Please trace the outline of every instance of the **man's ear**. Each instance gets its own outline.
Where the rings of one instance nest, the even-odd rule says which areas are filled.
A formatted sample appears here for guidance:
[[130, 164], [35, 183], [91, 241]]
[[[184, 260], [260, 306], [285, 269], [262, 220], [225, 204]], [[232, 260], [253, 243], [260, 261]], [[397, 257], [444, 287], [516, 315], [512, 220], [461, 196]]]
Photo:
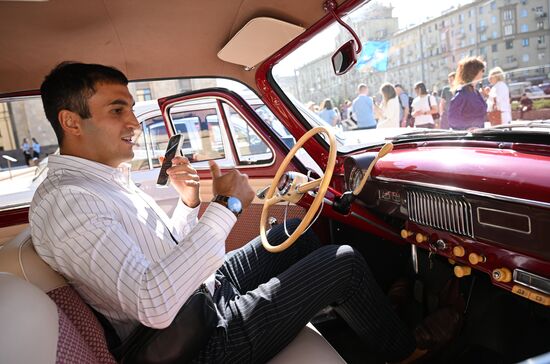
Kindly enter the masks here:
[[81, 135], [82, 131], [82, 125], [81, 127], [82, 118], [77, 113], [63, 109], [58, 114], [58, 119], [63, 130], [65, 134], [70, 135], [76, 136]]

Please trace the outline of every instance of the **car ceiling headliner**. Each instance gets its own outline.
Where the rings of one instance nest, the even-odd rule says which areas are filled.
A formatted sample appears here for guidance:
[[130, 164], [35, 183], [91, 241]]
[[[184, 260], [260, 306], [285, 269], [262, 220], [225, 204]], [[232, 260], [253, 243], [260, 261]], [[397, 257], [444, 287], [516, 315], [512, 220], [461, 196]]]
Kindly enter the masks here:
[[263, 16], [274, 17], [306, 28], [325, 15], [322, 6], [322, 0], [206, 0], [199, 1], [179, 0], [153, 1], [149, 0], [52, 0], [44, 2], [12, 1], [0, 1], [0, 94], [4, 93], [38, 89], [45, 75], [58, 63], [65, 60], [100, 63], [114, 66], [125, 72], [130, 80], [195, 76], [222, 76], [241, 79], [254, 88], [254, 72], [244, 71], [243, 67], [225, 62], [217, 58], [216, 54], [239, 29], [252, 18]]

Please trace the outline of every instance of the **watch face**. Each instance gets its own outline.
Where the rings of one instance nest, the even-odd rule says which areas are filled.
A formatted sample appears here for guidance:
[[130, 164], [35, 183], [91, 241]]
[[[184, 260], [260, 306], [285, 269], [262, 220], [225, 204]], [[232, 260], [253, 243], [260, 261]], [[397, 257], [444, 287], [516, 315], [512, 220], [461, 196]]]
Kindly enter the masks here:
[[229, 197], [227, 201], [227, 208], [234, 213], [238, 214], [241, 213], [242, 209], [242, 204], [240, 200], [238, 198], [234, 197]]

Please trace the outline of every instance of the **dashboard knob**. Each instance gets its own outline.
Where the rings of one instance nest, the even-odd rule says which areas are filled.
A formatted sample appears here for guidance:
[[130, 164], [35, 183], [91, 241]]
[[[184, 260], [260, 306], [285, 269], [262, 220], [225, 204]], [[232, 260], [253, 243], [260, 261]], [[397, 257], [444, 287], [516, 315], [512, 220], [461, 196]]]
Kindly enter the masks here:
[[416, 236], [416, 242], [418, 243], [422, 243], [427, 241], [428, 240], [428, 236], [420, 233], [417, 233]]
[[512, 279], [512, 274], [509, 269], [505, 268], [497, 268], [492, 271], [492, 276], [495, 281], [502, 282], [510, 282]]
[[468, 258], [469, 262], [473, 265], [477, 265], [478, 263], [482, 263], [486, 261], [486, 258], [482, 255], [481, 255], [474, 253], [470, 253]]
[[406, 230], [407, 229], [402, 229], [401, 232], [401, 236], [403, 239], [407, 239], [408, 238], [414, 234], [414, 232]]
[[471, 274], [471, 268], [467, 266], [455, 266], [454, 269], [454, 273], [456, 277], [461, 278], [465, 276], [467, 276]]
[[465, 255], [465, 251], [464, 247], [460, 246], [456, 246], [453, 248], [453, 252], [454, 256], [459, 257], [463, 257]]

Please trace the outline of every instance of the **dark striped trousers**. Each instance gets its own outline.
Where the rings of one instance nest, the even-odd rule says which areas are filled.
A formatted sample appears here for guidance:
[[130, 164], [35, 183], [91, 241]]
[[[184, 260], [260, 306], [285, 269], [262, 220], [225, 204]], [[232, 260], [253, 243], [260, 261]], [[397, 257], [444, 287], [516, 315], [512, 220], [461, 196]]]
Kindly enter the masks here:
[[[398, 361], [408, 356], [416, 348], [413, 334], [399, 319], [390, 306], [389, 301], [378, 286], [362, 256], [350, 246], [321, 245], [313, 232], [309, 231], [304, 234], [288, 249], [281, 253], [269, 253], [262, 246], [259, 237], [237, 250], [228, 254], [224, 264], [216, 273], [217, 287], [214, 297], [218, 309], [219, 323], [209, 342], [196, 359], [196, 363], [262, 363], [268, 361], [294, 339], [315, 314], [331, 303], [338, 313], [371, 349], [377, 351], [386, 361]], [[276, 245], [287, 238], [282, 225], [277, 225], [268, 234], [269, 243]], [[299, 220], [291, 220], [286, 224], [291, 233], [298, 224]]]

